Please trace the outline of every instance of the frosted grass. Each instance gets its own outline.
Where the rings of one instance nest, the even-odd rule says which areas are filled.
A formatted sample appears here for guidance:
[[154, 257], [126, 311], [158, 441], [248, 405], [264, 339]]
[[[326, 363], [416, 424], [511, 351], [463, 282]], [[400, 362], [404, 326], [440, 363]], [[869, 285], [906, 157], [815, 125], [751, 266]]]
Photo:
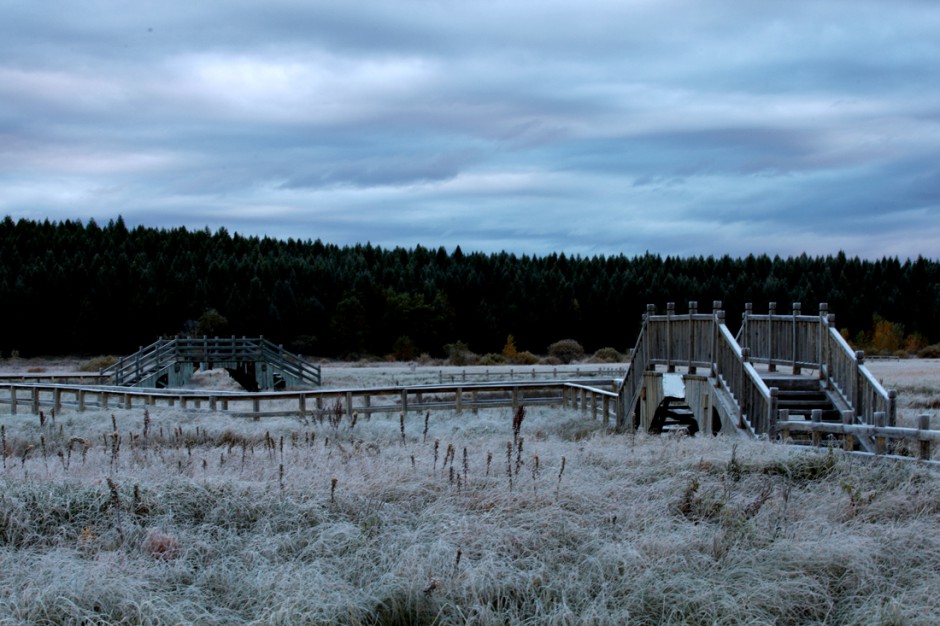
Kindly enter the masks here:
[[[720, 437], [674, 438], [614, 433], [573, 411], [532, 407], [521, 424], [522, 455], [513, 440], [511, 411], [431, 413], [425, 438], [424, 415], [408, 414], [403, 446], [398, 415], [377, 415], [333, 428], [326, 421], [277, 418], [260, 421], [153, 408], [145, 439], [143, 409], [61, 414], [41, 427], [35, 415], [2, 416], [8, 451], [0, 491], [0, 623], [298, 623], [401, 624], [844, 623], [932, 623], [940, 610], [940, 486], [935, 473], [912, 464], [872, 463], [831, 453]], [[112, 414], [121, 437], [118, 451], [112, 446]], [[82, 447], [73, 437], [91, 444], [82, 460]]]

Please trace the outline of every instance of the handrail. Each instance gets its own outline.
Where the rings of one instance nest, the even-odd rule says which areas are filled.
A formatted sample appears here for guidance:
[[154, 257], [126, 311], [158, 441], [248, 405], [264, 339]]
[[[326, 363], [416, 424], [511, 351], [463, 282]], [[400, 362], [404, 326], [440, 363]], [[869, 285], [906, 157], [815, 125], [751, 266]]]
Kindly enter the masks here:
[[713, 375], [721, 380], [728, 391], [736, 401], [738, 426], [748, 428], [752, 434], [767, 433], [771, 428], [775, 408], [770, 390], [749, 361], [748, 351], [739, 345], [723, 321], [723, 315], [719, 313], [716, 317], [716, 332], [717, 336], [715, 361], [713, 367]]
[[843, 337], [835, 328], [830, 328], [827, 320], [822, 322], [827, 331], [826, 336], [823, 378], [825, 385], [838, 394], [846, 404], [853, 407], [857, 420], [862, 424], [874, 425], [875, 413], [882, 412], [886, 415], [889, 426], [895, 426], [897, 412], [896, 401], [897, 393], [893, 390], [886, 390], [875, 378], [864, 364], [865, 354], [861, 351], [853, 351]]
[[648, 305], [648, 314], [644, 314], [642, 326], [635, 347], [631, 352], [628, 368], [618, 391], [621, 409], [616, 420], [617, 428], [622, 429], [626, 427], [626, 420], [627, 416], [634, 406], [642, 384], [642, 372], [646, 370], [649, 365], [648, 329], [652, 315], [652, 305]]

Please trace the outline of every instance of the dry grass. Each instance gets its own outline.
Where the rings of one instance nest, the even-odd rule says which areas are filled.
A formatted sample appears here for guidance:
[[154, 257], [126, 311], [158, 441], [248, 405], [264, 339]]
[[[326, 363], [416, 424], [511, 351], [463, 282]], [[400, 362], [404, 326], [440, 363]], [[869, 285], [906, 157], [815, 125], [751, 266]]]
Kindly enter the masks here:
[[473, 415], [430, 414], [425, 438], [424, 415], [408, 415], [403, 444], [399, 416], [307, 424], [290, 419], [238, 422], [221, 415], [154, 410], [145, 429], [144, 412], [66, 413], [42, 426], [34, 416], [2, 416], [9, 453], [0, 483], [0, 623], [176, 622], [339, 623], [930, 623], [940, 609], [935, 591], [940, 585], [940, 483], [934, 473], [912, 464], [866, 463], [820, 452], [718, 438], [675, 439], [612, 434], [571, 412], [527, 409], [515, 445], [512, 412]]

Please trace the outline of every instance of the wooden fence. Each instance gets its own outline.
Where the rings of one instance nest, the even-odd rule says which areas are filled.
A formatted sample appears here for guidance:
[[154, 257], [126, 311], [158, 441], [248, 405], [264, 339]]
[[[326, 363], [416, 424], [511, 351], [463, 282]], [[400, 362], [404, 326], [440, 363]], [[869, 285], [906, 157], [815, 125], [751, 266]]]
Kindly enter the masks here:
[[[920, 415], [917, 420], [917, 428], [908, 428], [887, 425], [887, 415], [883, 412], [875, 412], [873, 424], [859, 424], [855, 422], [854, 412], [850, 410], [842, 411], [842, 422], [823, 422], [820, 410], [813, 411], [811, 420], [789, 420], [786, 410], [782, 410], [775, 426], [783, 442], [788, 442], [793, 433], [810, 433], [813, 446], [830, 445], [839, 445], [847, 452], [856, 452], [857, 442], [863, 437], [875, 442], [874, 455], [884, 455], [893, 454], [905, 458], [915, 458], [925, 461], [930, 460], [936, 443], [940, 442], [940, 430], [930, 430], [930, 416], [925, 414]], [[901, 456], [896, 452], [905, 452]]]
[[547, 405], [578, 407], [585, 413], [608, 422], [619, 414], [619, 395], [615, 390], [620, 380], [548, 381], [497, 383], [477, 383], [255, 393], [215, 391], [163, 390], [116, 387], [14, 383], [0, 386], [6, 393], [0, 393], [0, 404], [7, 405], [14, 416], [23, 409], [37, 415], [43, 410], [60, 411], [64, 406], [79, 410], [121, 408], [126, 409], [160, 406], [178, 407], [182, 409], [220, 411], [234, 416], [257, 418], [278, 416], [315, 417], [328, 412], [365, 415], [380, 413], [396, 414], [432, 410], [452, 410], [459, 414], [465, 411], [492, 408]]

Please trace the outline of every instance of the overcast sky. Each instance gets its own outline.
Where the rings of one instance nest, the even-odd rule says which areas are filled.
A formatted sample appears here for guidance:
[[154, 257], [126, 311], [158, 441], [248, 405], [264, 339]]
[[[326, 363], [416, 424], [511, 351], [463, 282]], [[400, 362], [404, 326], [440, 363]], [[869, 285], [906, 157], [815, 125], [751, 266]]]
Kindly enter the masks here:
[[161, 1], [4, 0], [0, 6], [0, 215], [55, 220], [123, 217], [129, 225], [207, 227], [245, 234], [391, 246], [424, 246], [524, 253], [708, 255], [831, 254], [940, 258], [940, 3], [930, 0], [816, 0], [709, 2], [698, 0], [213, 0]]

